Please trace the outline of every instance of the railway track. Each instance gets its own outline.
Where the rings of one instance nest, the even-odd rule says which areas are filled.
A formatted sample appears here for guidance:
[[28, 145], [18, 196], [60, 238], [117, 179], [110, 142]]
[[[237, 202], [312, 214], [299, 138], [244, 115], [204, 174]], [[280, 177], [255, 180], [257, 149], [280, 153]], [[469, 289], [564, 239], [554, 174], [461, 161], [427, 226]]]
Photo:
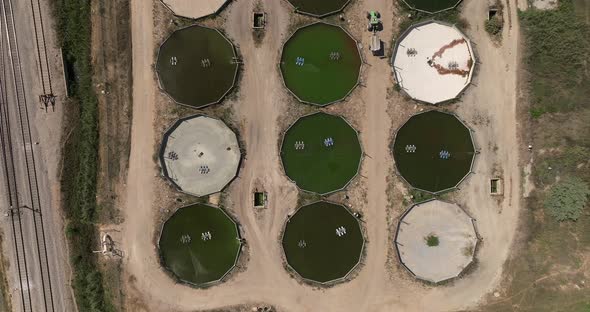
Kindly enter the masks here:
[[[14, 18], [12, 0], [0, 0], [0, 17], [2, 54], [1, 69], [2, 77], [0, 85], [0, 126], [2, 157], [4, 161], [4, 170], [9, 200], [9, 214], [11, 221], [17, 267], [20, 283], [21, 302], [23, 311], [55, 311], [46, 241], [36, 168], [31, 132], [25, 86], [18, 47], [18, 38]], [[34, 19], [38, 20], [41, 27], [35, 26], [35, 35], [37, 40], [38, 56], [45, 55], [45, 68], [39, 61], [43, 89], [51, 91], [51, 82], [43, 33], [41, 17], [39, 13]], [[32, 8], [35, 16], [35, 2], [31, 1]], [[16, 125], [10, 119], [16, 115]], [[17, 128], [16, 134], [10, 130]], [[40, 9], [39, 1], [36, 8]]]
[[35, 39], [38, 60], [39, 76], [41, 83], [43, 93], [40, 96], [40, 102], [45, 105], [45, 110], [50, 104], [54, 109], [55, 101], [55, 95], [54, 97], [51, 76], [51, 71], [49, 66], [49, 62], [45, 37], [45, 27], [43, 21], [43, 13], [42, 15], [40, 0], [30, 0], [31, 9], [35, 36]]
[[[16, 178], [16, 172], [12, 149], [11, 126], [8, 114], [8, 98], [5, 84], [0, 82], [0, 141], [6, 185], [6, 192], [8, 199], [8, 213], [11, 220], [11, 226], [16, 258], [16, 264], [21, 292], [20, 297], [23, 311], [32, 311], [32, 303], [30, 291], [30, 287], [26, 252], [24, 246], [23, 228], [20, 216], [20, 204], [17, 191]], [[6, 81], [7, 77], [5, 70], [4, 57], [0, 57], [0, 78], [2, 82]], [[0, 51], [4, 51], [4, 36], [0, 40]]]

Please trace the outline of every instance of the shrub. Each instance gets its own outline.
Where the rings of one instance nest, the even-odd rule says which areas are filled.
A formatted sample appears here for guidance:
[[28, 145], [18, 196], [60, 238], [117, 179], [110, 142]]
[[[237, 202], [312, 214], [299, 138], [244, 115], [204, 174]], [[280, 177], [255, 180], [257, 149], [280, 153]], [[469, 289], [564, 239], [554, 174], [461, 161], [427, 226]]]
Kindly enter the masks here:
[[537, 119], [539, 118], [546, 113], [547, 113], [546, 109], [542, 107], [534, 107], [530, 109], [530, 114], [533, 119]]
[[410, 192], [411, 197], [414, 203], [418, 203], [423, 202], [434, 198], [436, 197], [432, 194], [424, 191], [421, 191], [416, 189], [412, 189]]
[[432, 247], [438, 246], [439, 244], [439, 239], [436, 235], [432, 234], [429, 234], [425, 239], [427, 246]]
[[495, 17], [492, 18], [485, 21], [485, 30], [491, 35], [495, 36], [501, 34], [502, 29], [503, 27], [503, 23], [499, 18]]
[[564, 221], [569, 220], [576, 221], [581, 215], [590, 194], [590, 189], [587, 183], [578, 178], [569, 178], [554, 185], [551, 189], [545, 200], [544, 205], [550, 214], [559, 221]]

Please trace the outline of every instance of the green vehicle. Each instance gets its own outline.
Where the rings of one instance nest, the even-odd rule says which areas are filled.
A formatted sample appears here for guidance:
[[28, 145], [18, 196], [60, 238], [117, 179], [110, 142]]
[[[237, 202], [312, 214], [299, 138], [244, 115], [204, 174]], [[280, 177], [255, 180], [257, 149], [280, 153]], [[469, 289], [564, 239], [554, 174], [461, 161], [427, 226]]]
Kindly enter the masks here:
[[371, 12], [367, 12], [367, 19], [369, 19], [368, 30], [371, 31], [377, 31], [381, 29], [380, 13], [376, 11], [369, 11]]

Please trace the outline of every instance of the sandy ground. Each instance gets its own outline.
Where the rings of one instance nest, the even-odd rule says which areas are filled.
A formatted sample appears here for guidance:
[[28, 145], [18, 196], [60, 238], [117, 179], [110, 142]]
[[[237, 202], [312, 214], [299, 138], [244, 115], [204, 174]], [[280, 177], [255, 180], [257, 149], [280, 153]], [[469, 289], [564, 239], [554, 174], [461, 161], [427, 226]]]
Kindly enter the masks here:
[[[475, 139], [481, 152], [475, 163], [474, 172], [455, 195], [457, 200], [477, 221], [477, 227], [484, 240], [477, 255], [478, 263], [472, 272], [454, 282], [438, 287], [430, 287], [414, 280], [393, 259], [392, 222], [405, 208], [401, 201], [392, 202], [391, 198], [401, 198], [406, 186], [391, 176], [393, 164], [389, 148], [392, 132], [410, 115], [423, 108], [391, 90], [393, 82], [387, 60], [365, 55], [367, 63], [363, 70], [363, 87], [359, 87], [346, 102], [335, 105], [325, 110], [340, 112], [359, 129], [365, 154], [360, 177], [354, 180], [348, 192], [357, 194], [355, 202], [364, 215], [367, 252], [360, 269], [351, 281], [328, 288], [316, 288], [305, 285], [289, 275], [283, 267], [279, 236], [287, 214], [296, 207], [297, 190], [283, 174], [278, 157], [278, 143], [287, 113], [297, 110], [282, 85], [277, 67], [280, 47], [289, 30], [286, 24], [291, 10], [284, 1], [266, 0], [260, 2], [268, 14], [267, 32], [259, 46], [253, 42], [250, 26], [250, 13], [255, 5], [253, 0], [238, 0], [228, 7], [225, 31], [238, 47], [245, 62], [234, 111], [246, 152], [246, 158], [237, 178], [227, 190], [226, 206], [239, 220], [250, 251], [246, 266], [223, 284], [207, 289], [196, 289], [176, 284], [159, 268], [153, 237], [158, 208], [155, 204], [154, 186], [159, 178], [153, 156], [156, 146], [154, 123], [156, 116], [155, 95], [158, 91], [152, 68], [154, 60], [154, 17], [151, 3], [141, 0], [132, 0], [133, 61], [133, 119], [130, 162], [124, 206], [125, 222], [122, 229], [128, 299], [127, 306], [129, 311], [188, 311], [262, 302], [274, 305], [281, 311], [446, 311], [473, 307], [500, 284], [503, 263], [508, 255], [515, 232], [521, 197], [521, 181], [518, 157], [521, 148], [517, 138], [516, 85], [518, 27], [505, 27], [502, 46], [497, 48], [482, 28], [487, 12], [487, 2], [467, 0], [462, 7], [470, 26], [466, 33], [474, 41], [480, 63], [472, 86], [458, 105], [452, 106], [475, 131]], [[370, 36], [365, 30], [363, 10], [380, 10], [385, 30], [379, 34], [389, 48], [393, 26], [397, 24], [392, 1], [366, 0], [352, 4], [346, 15], [353, 21], [351, 31], [367, 48]], [[255, 186], [269, 193], [268, 208], [259, 212], [253, 211], [250, 194]], [[489, 177], [499, 175], [504, 179], [504, 198], [492, 197], [488, 191]], [[516, 2], [504, 3], [511, 24], [517, 23]]]
[[[57, 97], [55, 111], [40, 109], [39, 96], [42, 92], [37, 51], [33, 27], [30, 1], [13, 1], [20, 56], [31, 128], [32, 140], [40, 143], [34, 147], [34, 151], [44, 229], [51, 279], [52, 292], [56, 311], [76, 311], [73, 299], [73, 294], [70, 284], [71, 275], [61, 208], [60, 171], [62, 129], [63, 107], [66, 103], [66, 94], [63, 73], [62, 59], [56, 36], [52, 30], [55, 29], [49, 3], [41, 1], [49, 67], [52, 77], [53, 92]], [[12, 235], [8, 229], [10, 218], [3, 218], [2, 229], [5, 236], [2, 248], [8, 262], [7, 271], [7, 278], [12, 298], [13, 309], [17, 310], [21, 308], [17, 269], [14, 248], [11, 241]], [[28, 256], [30, 256], [29, 264], [34, 276], [39, 267], [36, 258], [33, 225], [25, 225], [29, 240], [25, 243]], [[25, 176], [20, 176], [23, 203], [30, 205], [27, 193], [28, 189], [24, 187]], [[41, 299], [39, 290], [41, 285], [33, 285], [37, 289], [32, 289], [32, 295], [40, 297], [32, 299], [38, 304]], [[17, 139], [13, 146], [15, 150], [22, 150], [21, 141]], [[12, 118], [13, 136], [17, 133], [17, 120]], [[24, 164], [24, 153], [16, 161]], [[31, 219], [30, 215], [22, 218], [24, 223]], [[41, 306], [35, 305], [34, 310], [42, 310]], [[33, 279], [33, 284], [41, 282]], [[11, 99], [11, 104], [16, 103]], [[0, 196], [5, 196], [4, 191]]]
[[131, 144], [127, 182], [124, 215], [126, 220], [122, 238], [122, 244], [126, 257], [125, 262], [128, 266], [129, 274], [142, 277], [146, 269], [143, 265], [148, 262], [154, 248], [153, 245], [139, 245], [146, 238], [145, 225], [152, 222], [150, 210], [152, 205], [153, 184], [152, 179], [156, 173], [148, 168], [154, 161], [151, 156], [153, 151], [154, 133], [153, 127], [155, 106], [154, 94], [156, 89], [153, 79], [152, 65], [154, 61], [153, 21], [152, 4], [141, 0], [133, 0], [131, 4], [131, 12], [133, 87], [132, 93], [133, 101], [133, 113], [131, 133]]

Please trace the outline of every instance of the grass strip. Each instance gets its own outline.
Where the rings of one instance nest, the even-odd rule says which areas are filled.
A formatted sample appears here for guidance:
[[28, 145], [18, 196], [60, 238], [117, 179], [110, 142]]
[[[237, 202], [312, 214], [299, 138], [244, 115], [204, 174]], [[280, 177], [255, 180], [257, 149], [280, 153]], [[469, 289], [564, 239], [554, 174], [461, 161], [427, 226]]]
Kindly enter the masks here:
[[96, 258], [91, 251], [96, 244], [96, 228], [94, 223], [96, 218], [96, 186], [98, 153], [98, 101], [92, 85], [91, 44], [91, 1], [65, 0], [55, 0], [54, 5], [54, 13], [57, 23], [58, 37], [62, 48], [67, 79], [69, 97], [66, 104], [66, 132], [71, 134], [65, 141], [63, 165], [62, 186], [66, 219], [66, 232], [69, 245], [70, 259], [73, 271], [73, 287], [78, 311], [114, 311], [112, 304], [106, 300], [101, 272], [97, 268]]

